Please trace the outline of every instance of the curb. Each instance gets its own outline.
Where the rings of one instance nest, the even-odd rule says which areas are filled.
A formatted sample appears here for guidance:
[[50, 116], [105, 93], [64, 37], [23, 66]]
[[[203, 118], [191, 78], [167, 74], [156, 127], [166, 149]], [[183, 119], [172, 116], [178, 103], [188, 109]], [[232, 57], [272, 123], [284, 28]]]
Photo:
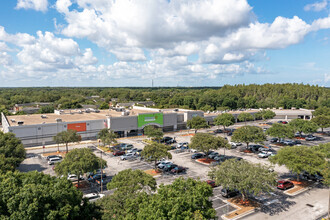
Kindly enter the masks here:
[[226, 199], [224, 202], [236, 208], [236, 210], [234, 210], [228, 213], [221, 215], [221, 218], [227, 220], [236, 220], [251, 214], [252, 212], [253, 214], [256, 210], [256, 208], [253, 209], [247, 212], [245, 212], [241, 214], [236, 216], [237, 217], [231, 218], [227, 218], [226, 215], [241, 209], [240, 207], [234, 204], [229, 202]]

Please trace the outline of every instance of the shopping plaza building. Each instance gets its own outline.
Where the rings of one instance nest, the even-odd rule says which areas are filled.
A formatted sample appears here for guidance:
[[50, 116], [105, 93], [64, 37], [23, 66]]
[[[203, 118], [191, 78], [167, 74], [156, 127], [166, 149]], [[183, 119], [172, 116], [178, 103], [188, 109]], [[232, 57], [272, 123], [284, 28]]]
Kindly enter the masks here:
[[[161, 109], [133, 106], [129, 109], [123, 108], [115, 108], [107, 110], [83, 109], [57, 110], [53, 113], [47, 114], [40, 114], [20, 115], [6, 116], [1, 112], [3, 132], [12, 132], [19, 138], [26, 147], [31, 146], [38, 146], [54, 144], [53, 138], [57, 133], [71, 129], [76, 130], [83, 140], [96, 139], [99, 131], [104, 128], [108, 128], [114, 131], [121, 137], [142, 135], [144, 127], [150, 125], [157, 127], [162, 128], [164, 132], [188, 129], [186, 125], [188, 120], [196, 116], [200, 116], [205, 118], [208, 124], [212, 125], [215, 117], [224, 112], [205, 112], [196, 110], [176, 109]], [[311, 110], [298, 109], [300, 110], [273, 110], [276, 114], [275, 119], [282, 119], [287, 120], [296, 118], [309, 119], [313, 116]], [[237, 117], [242, 111], [231, 111], [227, 113], [233, 114], [237, 122]], [[243, 111], [253, 115], [260, 109]]]

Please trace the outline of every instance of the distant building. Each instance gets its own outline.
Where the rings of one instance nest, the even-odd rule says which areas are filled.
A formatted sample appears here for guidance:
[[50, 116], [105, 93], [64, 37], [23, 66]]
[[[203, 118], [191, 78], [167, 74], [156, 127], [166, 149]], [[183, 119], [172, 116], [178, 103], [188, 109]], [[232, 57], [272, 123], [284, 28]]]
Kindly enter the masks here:
[[51, 103], [35, 102], [31, 103], [17, 104], [14, 105], [13, 110], [14, 115], [16, 112], [23, 111], [28, 114], [32, 114], [38, 112], [42, 106], [47, 106], [53, 104]]

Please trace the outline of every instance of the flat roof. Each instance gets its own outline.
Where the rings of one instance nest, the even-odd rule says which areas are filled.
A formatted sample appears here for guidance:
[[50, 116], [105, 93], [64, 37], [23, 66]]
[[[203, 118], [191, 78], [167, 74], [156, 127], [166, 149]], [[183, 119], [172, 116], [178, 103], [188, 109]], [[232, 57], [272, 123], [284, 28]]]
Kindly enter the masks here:
[[[56, 123], [56, 119], [60, 119], [64, 122], [75, 122], [80, 121], [99, 120], [103, 120], [109, 117], [128, 117], [121, 114], [124, 113], [119, 111], [113, 110], [101, 110], [98, 113], [94, 112], [87, 113], [83, 110], [79, 109], [73, 109], [71, 110], [63, 110], [63, 114], [48, 113], [44, 114], [35, 114], [21, 115], [16, 115], [6, 116], [7, 120], [8, 120], [9, 126], [18, 126], [18, 121], [22, 121], [25, 123], [22, 125], [30, 125], [43, 124]], [[151, 113], [157, 113], [160, 111], [157, 109], [151, 109], [145, 108], [147, 109], [133, 109], [129, 110], [129, 116], [137, 116], [138, 114]], [[165, 114], [172, 113], [177, 113], [180, 111], [170, 111], [169, 109], [163, 110], [160, 112]], [[42, 118], [43, 115], [47, 117]]]
[[[8, 120], [9, 126], [18, 126], [17, 121], [23, 121], [24, 123], [23, 125], [47, 124], [52, 123], [56, 123], [56, 119], [60, 119], [64, 122], [88, 121], [91, 120], [102, 120], [108, 117], [128, 117], [126, 116], [122, 116], [122, 112], [118, 112], [114, 110], [101, 110], [97, 113], [95, 112], [85, 113], [87, 112], [78, 113], [78, 110], [71, 110], [71, 115], [69, 110], [65, 110], [63, 114], [48, 113], [44, 114], [37, 114], [19, 115], [6, 116], [7, 120]], [[130, 111], [129, 116], [136, 116], [143, 113], [153, 113], [153, 112], [146, 110], [134, 109]], [[46, 118], [41, 118], [42, 115], [46, 115]]]
[[[235, 111], [231, 111], [225, 112], [226, 113], [233, 114], [248, 113], [254, 113], [260, 111], [256, 109], [250, 109], [252, 110], [238, 111], [240, 110]], [[216, 116], [222, 114], [223, 114], [223, 112], [221, 111], [217, 111], [219, 112], [214, 112], [204, 113], [204, 116]]]

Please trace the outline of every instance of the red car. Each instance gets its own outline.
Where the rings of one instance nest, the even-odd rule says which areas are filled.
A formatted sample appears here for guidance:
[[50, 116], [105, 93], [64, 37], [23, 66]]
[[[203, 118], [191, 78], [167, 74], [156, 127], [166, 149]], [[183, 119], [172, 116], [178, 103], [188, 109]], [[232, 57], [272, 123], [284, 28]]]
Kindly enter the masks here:
[[212, 188], [217, 187], [217, 186], [214, 180], [207, 180], [206, 183], [210, 185]]
[[114, 151], [113, 154], [115, 156], [120, 156], [125, 154], [125, 151]]
[[285, 190], [289, 188], [294, 187], [294, 185], [291, 181], [285, 180], [282, 180], [278, 181], [278, 183], [277, 188], [280, 189]]
[[286, 121], [282, 121], [282, 124], [288, 124], [288, 122]]

